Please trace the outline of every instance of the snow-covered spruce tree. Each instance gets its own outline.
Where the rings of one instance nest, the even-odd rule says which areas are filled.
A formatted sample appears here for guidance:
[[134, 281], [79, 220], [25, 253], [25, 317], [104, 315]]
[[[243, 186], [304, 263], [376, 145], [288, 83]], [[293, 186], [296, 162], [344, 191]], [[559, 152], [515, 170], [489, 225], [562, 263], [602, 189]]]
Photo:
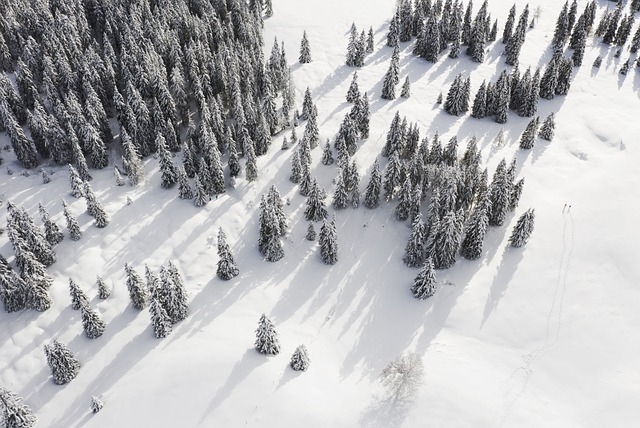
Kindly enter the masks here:
[[109, 288], [103, 278], [99, 276], [97, 276], [96, 284], [98, 288], [98, 297], [103, 300], [108, 298], [110, 296], [111, 292]]
[[320, 253], [322, 261], [326, 264], [333, 265], [338, 261], [338, 248], [336, 224], [335, 214], [329, 224], [325, 219], [320, 231], [319, 238]]
[[334, 163], [334, 159], [332, 153], [331, 147], [329, 142], [328, 139], [323, 149], [323, 153], [321, 161], [323, 165], [330, 165]]
[[251, 182], [257, 180], [258, 176], [257, 161], [256, 154], [254, 149], [253, 144], [247, 144], [247, 147], [245, 147], [246, 158], [245, 169], [245, 177], [247, 181]]
[[101, 336], [106, 328], [106, 324], [94, 310], [89, 307], [88, 303], [85, 305], [81, 306], [81, 312], [83, 328], [86, 337], [90, 339], [94, 339]]
[[370, 132], [370, 109], [367, 91], [359, 98], [358, 109], [358, 114], [356, 118], [356, 122], [361, 139], [368, 139]]
[[36, 423], [36, 419], [35, 415], [30, 407], [22, 402], [22, 398], [7, 389], [0, 387], [0, 413], [2, 416], [3, 428], [31, 428]]
[[309, 222], [308, 229], [307, 227], [307, 232], [305, 238], [309, 241], [315, 241], [316, 237], [316, 234], [313, 222]]
[[399, 193], [398, 198], [398, 203], [395, 209], [394, 214], [397, 220], [403, 221], [409, 218], [410, 211], [412, 204], [412, 190], [411, 181], [409, 177], [407, 176]]
[[193, 199], [193, 192], [183, 165], [178, 165], [178, 179], [179, 195], [178, 195], [180, 199]]
[[487, 82], [483, 81], [475, 97], [472, 105], [472, 109], [471, 116], [479, 119], [483, 118], [487, 116], [487, 104], [486, 83]]
[[127, 278], [126, 283], [132, 305], [137, 310], [143, 310], [147, 305], [148, 296], [142, 279], [136, 271], [129, 265], [125, 263], [125, 271]]
[[425, 229], [425, 225], [421, 213], [418, 213], [413, 222], [411, 234], [405, 248], [405, 253], [403, 259], [404, 263], [409, 267], [415, 267], [421, 265], [424, 259]]
[[12, 268], [3, 256], [0, 254], [0, 303], [1, 301], [7, 313], [23, 310], [26, 306], [25, 298], [26, 286], [25, 282]]
[[224, 280], [230, 280], [239, 274], [239, 271], [230, 248], [226, 240], [226, 236], [220, 227], [218, 234], [218, 243], [217, 248], [219, 259], [217, 265], [217, 271], [216, 273], [218, 277]]
[[[47, 184], [51, 182], [51, 178], [50, 176], [45, 169], [41, 169], [41, 173], [43, 184]], [[0, 164], [2, 163], [2, 159], [0, 157]]]
[[44, 224], [45, 232], [45, 236], [48, 243], [52, 246], [56, 245], [62, 241], [64, 237], [62, 232], [56, 223], [52, 221], [50, 217], [48, 212], [42, 204], [39, 204], [39, 211], [41, 215], [42, 220]]
[[53, 342], [44, 346], [45, 355], [53, 377], [54, 383], [61, 385], [68, 383], [76, 377], [80, 368], [80, 364], [76, 357], [72, 353], [65, 345], [54, 339]]
[[296, 348], [291, 358], [290, 365], [293, 370], [298, 371], [305, 371], [308, 369], [310, 362], [307, 349], [305, 345], [301, 345]]
[[265, 314], [262, 314], [256, 332], [256, 336], [255, 347], [258, 352], [269, 355], [277, 355], [280, 351], [280, 345], [278, 335], [273, 324], [269, 318], [267, 318]]
[[92, 396], [91, 399], [91, 407], [92, 413], [97, 413], [102, 409], [104, 405], [103, 401], [98, 398], [99, 397]]
[[490, 199], [490, 204], [488, 212], [489, 221], [489, 225], [494, 226], [502, 226], [506, 217], [510, 197], [511, 187], [506, 170], [506, 162], [503, 158], [498, 165], [493, 176], [491, 184], [488, 191]]
[[69, 278], [69, 285], [71, 300], [71, 305], [72, 309], [77, 310], [81, 309], [84, 306], [88, 306], [89, 303], [88, 298], [85, 293], [81, 290], [77, 284], [73, 279]]
[[357, 72], [354, 72], [351, 83], [348, 90], [346, 97], [346, 101], [349, 103], [354, 103], [358, 101], [360, 97], [360, 93], [358, 85], [358, 76]]
[[410, 290], [415, 298], [423, 300], [433, 296], [436, 291], [436, 282], [434, 265], [430, 256], [425, 262], [419, 273], [418, 273]]
[[119, 170], [117, 166], [114, 167], [114, 171], [115, 181], [117, 186], [124, 186], [125, 184], [125, 182], [122, 176], [121, 175]]
[[84, 186], [84, 195], [87, 206], [87, 211], [95, 220], [95, 226], [99, 228], [105, 228], [109, 223], [109, 219], [107, 215], [102, 206], [95, 196], [93, 192], [89, 183], [85, 181]]
[[310, 191], [306, 201], [306, 208], [304, 212], [306, 220], [316, 222], [327, 218], [328, 214], [324, 202], [324, 192], [317, 183], [316, 179], [313, 179]]
[[206, 191], [197, 173], [195, 176], [193, 193], [194, 205], [197, 207], [201, 207], [205, 205], [209, 202], [210, 198], [209, 194]]
[[352, 161], [351, 165], [345, 172], [345, 178], [346, 188], [349, 195], [349, 202], [353, 208], [358, 208], [360, 204], [360, 179], [358, 169], [355, 161]]
[[540, 129], [538, 136], [543, 139], [549, 141], [553, 139], [555, 132], [555, 116], [552, 111], [545, 119]]
[[383, 187], [385, 200], [389, 201], [393, 199], [396, 192], [396, 188], [402, 184], [401, 180], [402, 174], [402, 163], [396, 150], [391, 156], [384, 172]]
[[76, 219], [74, 215], [70, 212], [69, 208], [63, 199], [63, 210], [67, 225], [67, 228], [69, 232], [69, 236], [72, 241], [78, 241], [82, 236], [82, 232]]
[[264, 256], [267, 261], [274, 262], [279, 260], [284, 257], [284, 249], [280, 237], [285, 232], [281, 229], [280, 220], [277, 212], [277, 207], [264, 196], [261, 199], [260, 209], [261, 207], [259, 222], [259, 240], [258, 245], [260, 253]]
[[373, 163], [373, 167], [371, 171], [371, 177], [368, 184], [364, 194], [364, 206], [370, 209], [376, 208], [380, 202], [380, 191], [382, 187], [382, 178], [380, 175], [380, 167], [378, 163], [378, 158]]
[[409, 76], [406, 76], [405, 80], [402, 87], [400, 96], [403, 98], [407, 99], [410, 98], [410, 83]]
[[348, 196], [345, 183], [343, 171], [339, 169], [337, 177], [335, 181], [336, 185], [332, 201], [332, 206], [336, 209], [345, 209], [348, 205]]
[[156, 293], [152, 293], [150, 298], [149, 309], [149, 315], [150, 313], [152, 327], [156, 338], [165, 338], [171, 333], [173, 326], [172, 321], [159, 299]]
[[469, 260], [477, 260], [482, 254], [483, 244], [488, 224], [488, 200], [484, 200], [477, 205], [472, 213], [466, 228], [464, 239], [461, 245], [460, 254], [465, 258]]
[[531, 208], [524, 213], [522, 215], [518, 220], [512, 231], [512, 233], [509, 239], [510, 245], [517, 248], [521, 247], [526, 244], [534, 228], [535, 215], [534, 211], [535, 210]]
[[318, 145], [319, 141], [319, 131], [317, 123], [317, 112], [315, 107], [313, 111], [309, 116], [307, 123], [305, 125], [305, 129], [303, 134], [302, 141], [307, 141], [310, 149], [314, 149]]
[[397, 46], [394, 49], [391, 59], [390, 65], [384, 78], [381, 97], [388, 100], [392, 100], [396, 98], [396, 86], [399, 82], [399, 50]]
[[69, 177], [71, 189], [71, 193], [73, 197], [79, 198], [84, 195], [83, 188], [83, 181], [77, 171], [73, 166], [69, 164], [69, 169], [70, 177]]
[[444, 109], [448, 114], [457, 116], [464, 113], [468, 110], [469, 96], [469, 79], [463, 79], [460, 73], [454, 80], [451, 86], [444, 104]]
[[167, 147], [164, 137], [160, 134], [158, 134], [155, 143], [158, 149], [159, 160], [161, 175], [161, 188], [167, 189], [173, 186], [178, 180], [177, 170], [171, 158], [171, 155]]
[[539, 116], [530, 121], [522, 135], [520, 139], [519, 145], [520, 149], [529, 149], [533, 148], [539, 124]]
[[303, 34], [300, 46], [299, 61], [302, 64], [310, 63], [312, 61], [309, 42], [307, 38], [306, 29], [303, 33]]
[[120, 133], [123, 151], [122, 158], [125, 172], [131, 185], [136, 186], [144, 180], [144, 168], [139, 154], [130, 137], [125, 128], [121, 128]]
[[166, 310], [173, 324], [175, 324], [185, 319], [189, 315], [188, 297], [185, 285], [181, 275], [172, 261], [169, 261], [167, 268], [161, 267], [161, 284], [165, 294], [169, 296], [166, 302]]
[[434, 231], [435, 234], [432, 247], [428, 249], [428, 257], [432, 257], [435, 269], [446, 269], [452, 266], [456, 260], [462, 238], [462, 230], [463, 222], [462, 215], [457, 215], [454, 211], [450, 211], [441, 218], [437, 230]]
[[524, 186], [525, 180], [526, 179], [522, 178], [516, 182], [512, 187], [509, 200], [508, 211], [515, 211], [518, 205]]

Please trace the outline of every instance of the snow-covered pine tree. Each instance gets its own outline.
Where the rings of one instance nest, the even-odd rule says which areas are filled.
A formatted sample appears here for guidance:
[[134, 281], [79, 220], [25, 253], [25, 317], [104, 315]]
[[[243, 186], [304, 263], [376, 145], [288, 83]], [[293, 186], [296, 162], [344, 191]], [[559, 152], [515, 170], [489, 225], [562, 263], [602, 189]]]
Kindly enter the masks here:
[[106, 299], [110, 296], [111, 292], [109, 288], [103, 278], [99, 276], [97, 276], [96, 284], [98, 289], [98, 295], [99, 299]]
[[185, 319], [189, 313], [188, 298], [187, 292], [182, 277], [177, 268], [172, 261], [169, 261], [167, 269], [161, 268], [161, 279], [164, 292], [168, 294], [167, 312], [173, 324], [175, 324]]
[[413, 221], [411, 234], [405, 248], [405, 253], [403, 259], [404, 263], [409, 267], [415, 267], [421, 265], [424, 259], [425, 229], [425, 225], [421, 214], [419, 212]]
[[257, 161], [256, 154], [254, 149], [253, 144], [247, 144], [247, 147], [245, 147], [246, 158], [245, 169], [245, 177], [247, 181], [251, 182], [257, 180], [258, 176]]
[[384, 78], [381, 97], [388, 100], [392, 100], [396, 98], [395, 92], [396, 86], [399, 81], [399, 50], [397, 46], [394, 49], [391, 59], [390, 65]]
[[338, 248], [336, 224], [335, 214], [329, 224], [325, 219], [320, 231], [319, 238], [320, 253], [322, 261], [326, 264], [333, 265], [338, 261]]
[[269, 318], [264, 314], [260, 317], [258, 328], [256, 330], [256, 336], [255, 347], [259, 353], [270, 355], [277, 355], [280, 351], [280, 345], [278, 335], [273, 324]]
[[509, 211], [515, 211], [518, 205], [520, 197], [521, 197], [525, 181], [526, 179], [522, 178], [516, 182], [512, 187], [511, 194], [510, 193], [509, 203], [508, 207]]
[[296, 348], [291, 358], [290, 365], [293, 370], [298, 371], [305, 371], [308, 369], [310, 362], [307, 349], [305, 345], [301, 345]]
[[479, 119], [483, 118], [487, 116], [487, 108], [486, 85], [486, 81], [483, 81], [475, 97], [473, 102], [471, 116]]
[[229, 280], [235, 277], [239, 274], [239, 270], [237, 266], [229, 245], [226, 240], [226, 236], [220, 227], [218, 234], [218, 243], [217, 248], [219, 259], [217, 265], [217, 271], [216, 273], [218, 277], [224, 280]]
[[533, 148], [535, 142], [537, 131], [539, 124], [539, 116], [530, 121], [522, 135], [520, 139], [519, 145], [520, 149], [529, 149]]
[[428, 249], [428, 257], [432, 257], [435, 269], [445, 269], [450, 267], [455, 263], [462, 238], [462, 216], [457, 214], [453, 211], [449, 211], [443, 216], [435, 233], [432, 247]]
[[395, 209], [394, 213], [397, 220], [403, 221], [408, 219], [409, 217], [412, 204], [412, 187], [410, 178], [407, 176], [402, 186], [398, 196], [398, 203]]
[[555, 116], [552, 111], [545, 119], [542, 125], [539, 133], [539, 137], [550, 142], [553, 138], [555, 133]]
[[62, 232], [56, 223], [52, 221], [48, 212], [42, 204], [39, 204], [39, 211], [41, 215], [42, 220], [44, 224], [45, 232], [45, 236], [48, 243], [52, 246], [56, 245], [62, 241], [64, 237]]
[[157, 146], [158, 150], [160, 169], [162, 178], [161, 185], [162, 188], [167, 189], [173, 186], [178, 180], [177, 170], [171, 158], [171, 155], [167, 147], [164, 137], [159, 133], [155, 141], [155, 145]]
[[90, 308], [87, 301], [87, 303], [81, 306], [81, 312], [83, 328], [86, 337], [90, 339], [94, 339], [101, 336], [106, 328], [106, 324], [100, 317], [97, 312]]
[[323, 153], [321, 161], [323, 165], [330, 165], [334, 163], [334, 159], [332, 153], [331, 147], [328, 139], [323, 149]]
[[178, 165], [178, 179], [179, 195], [178, 195], [180, 199], [193, 199], [193, 192], [183, 165]]
[[526, 210], [518, 220], [513, 230], [509, 240], [511, 246], [517, 248], [521, 247], [527, 243], [534, 228], [535, 216], [534, 209], [530, 209]]
[[70, 350], [64, 345], [54, 338], [53, 342], [44, 346], [45, 355], [53, 377], [54, 383], [61, 385], [68, 383], [76, 377], [80, 368], [80, 363]]
[[137, 310], [143, 310], [147, 305], [148, 296], [142, 279], [136, 271], [129, 265], [125, 263], [125, 271], [127, 278], [126, 283], [132, 305]]
[[309, 42], [307, 38], [306, 29], [303, 33], [303, 34], [300, 46], [299, 61], [302, 64], [310, 63], [312, 61]]
[[161, 303], [156, 293], [152, 293], [150, 298], [149, 311], [152, 327], [156, 338], [165, 338], [171, 333], [173, 326], [172, 321], [167, 312]]
[[2, 415], [3, 427], [6, 428], [31, 428], [36, 423], [36, 419], [35, 415], [30, 407], [22, 402], [22, 398], [7, 389], [0, 387], [0, 414]]
[[423, 300], [433, 296], [436, 292], [437, 286], [434, 267], [431, 257], [428, 257], [422, 268], [415, 279], [411, 290], [412, 293], [415, 298]]
[[206, 191], [197, 173], [195, 176], [193, 193], [194, 205], [197, 207], [201, 207], [205, 205], [209, 202], [210, 198], [209, 194]]
[[485, 199], [476, 206], [470, 218], [466, 228], [464, 239], [462, 242], [460, 252], [463, 257], [469, 260], [477, 260], [482, 254], [483, 244], [488, 224], [488, 217], [487, 213], [488, 209], [488, 199]]
[[69, 232], [69, 236], [72, 241], [78, 241], [82, 236], [82, 232], [76, 219], [74, 215], [70, 212], [69, 208], [63, 199], [63, 210], [67, 225], [67, 228]]
[[120, 135], [121, 139], [123, 152], [122, 157], [125, 172], [131, 185], [136, 186], [144, 180], [144, 168], [139, 154], [124, 126], [120, 131]]
[[121, 175], [117, 166], [114, 166], [114, 171], [115, 181], [117, 186], [124, 186], [125, 184], [125, 182]]
[[10, 313], [24, 309], [26, 306], [25, 297], [26, 286], [25, 282], [12, 268], [3, 256], [0, 254], [0, 300], [3, 304], [6, 312]]
[[71, 193], [73, 197], [79, 198], [84, 196], [83, 189], [83, 181], [80, 176], [77, 170], [73, 166], [69, 164], [69, 169], [70, 177], [69, 177], [71, 189]]
[[88, 298], [85, 293], [81, 290], [77, 284], [73, 279], [69, 278], [69, 285], [71, 300], [71, 305], [72, 309], [77, 310], [81, 309], [84, 306], [88, 306], [89, 303]]
[[313, 222], [309, 222], [308, 228], [307, 229], [307, 233], [305, 237], [308, 241], [314, 241], [316, 238], [316, 234]]
[[263, 196], [261, 199], [260, 209], [261, 207], [259, 222], [259, 240], [258, 245], [260, 253], [264, 256], [267, 261], [274, 262], [284, 258], [284, 248], [280, 236], [285, 233], [281, 228], [279, 216], [273, 203], [267, 198]]
[[91, 399], [91, 407], [92, 413], [97, 413], [102, 409], [104, 405], [103, 401], [98, 398], [99, 397], [92, 396]]
[[372, 27], [371, 26], [367, 34], [366, 53], [373, 53], [374, 49], [374, 36]]
[[493, 176], [491, 184], [488, 190], [490, 199], [490, 205], [488, 211], [489, 225], [494, 226], [502, 226], [506, 216], [511, 192], [509, 178], [506, 169], [506, 162], [503, 158], [498, 165]]
[[358, 75], [356, 70], [353, 75], [352, 80], [347, 93], [346, 97], [346, 101], [349, 103], [354, 103], [358, 101], [360, 96], [360, 93], [358, 85]]
[[309, 194], [306, 201], [306, 208], [304, 212], [306, 220], [317, 222], [327, 218], [328, 214], [324, 202], [324, 191], [319, 186], [316, 179], [313, 179]]
[[[335, 181], [336, 185], [332, 201], [332, 206], [337, 210], [346, 208], [348, 205], [348, 196], [346, 188], [346, 184], [344, 179], [344, 175], [343, 171], [339, 169], [337, 177]], [[306, 220], [312, 220], [311, 218]]]
[[407, 99], [411, 97], [410, 90], [410, 83], [409, 76], [406, 76], [405, 80], [402, 87], [400, 96], [403, 98]]
[[[43, 184], [47, 184], [51, 182], [51, 178], [49, 174], [47, 173], [45, 169], [41, 169], [41, 173]], [[0, 157], [0, 164], [2, 163], [2, 159]]]

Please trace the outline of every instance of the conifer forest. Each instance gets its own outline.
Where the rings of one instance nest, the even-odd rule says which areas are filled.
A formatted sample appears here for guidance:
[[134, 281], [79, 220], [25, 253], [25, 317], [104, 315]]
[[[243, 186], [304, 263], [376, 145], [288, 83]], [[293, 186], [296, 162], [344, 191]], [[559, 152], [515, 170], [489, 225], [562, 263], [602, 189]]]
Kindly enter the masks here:
[[636, 426], [640, 306], [637, 222], [640, 150], [640, 0], [326, 0], [0, 0], [0, 423], [0, 428], [184, 426], [267, 427], [459, 427]]

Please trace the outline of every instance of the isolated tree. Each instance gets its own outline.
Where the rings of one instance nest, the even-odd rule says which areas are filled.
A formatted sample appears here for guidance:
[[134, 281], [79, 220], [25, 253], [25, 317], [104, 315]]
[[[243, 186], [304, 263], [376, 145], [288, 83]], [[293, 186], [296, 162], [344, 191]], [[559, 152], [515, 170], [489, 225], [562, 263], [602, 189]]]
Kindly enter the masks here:
[[98, 288], [98, 297], [103, 300], [108, 298], [110, 296], [111, 292], [103, 278], [99, 276], [97, 276], [96, 284]]
[[312, 61], [310, 49], [310, 46], [307, 38], [306, 31], [303, 31], [303, 34], [300, 46], [299, 62], [302, 64], [310, 63]]
[[301, 345], [296, 348], [291, 358], [290, 365], [293, 370], [298, 371], [305, 371], [308, 369], [310, 362], [307, 349], [305, 345]]
[[539, 137], [550, 142], [553, 138], [555, 133], [555, 116], [552, 111], [545, 119], [540, 129]]
[[217, 264], [217, 271], [216, 273], [218, 277], [224, 280], [230, 280], [239, 274], [239, 271], [230, 248], [226, 240], [226, 236], [220, 227], [218, 234], [218, 252], [219, 260]]
[[125, 271], [127, 278], [126, 283], [132, 305], [137, 310], [143, 310], [147, 305], [148, 296], [142, 279], [136, 271], [129, 265], [125, 263]]
[[280, 351], [280, 345], [278, 335], [273, 324], [269, 318], [264, 314], [260, 317], [258, 328], [256, 330], [256, 337], [255, 346], [258, 352], [269, 355], [277, 355]]
[[[41, 169], [41, 173], [43, 184], [47, 184], [51, 182], [51, 178], [47, 171], [43, 169]], [[2, 159], [0, 157], [0, 164], [2, 163]]]
[[39, 211], [41, 215], [42, 220], [44, 224], [45, 232], [45, 236], [48, 243], [52, 246], [56, 245], [63, 240], [64, 236], [57, 224], [51, 220], [48, 212], [41, 203], [39, 205]]
[[323, 153], [321, 161], [323, 165], [330, 165], [334, 163], [334, 160], [330, 144], [328, 140], [327, 141], [323, 149]]
[[321, 228], [319, 236], [320, 253], [322, 261], [326, 264], [333, 265], [338, 261], [338, 248], [336, 224], [335, 214], [329, 224], [325, 219]]
[[94, 310], [89, 307], [88, 303], [80, 308], [81, 310], [83, 329], [86, 337], [90, 339], [94, 339], [101, 336], [106, 328], [106, 324]]
[[412, 398], [417, 392], [418, 388], [422, 381], [423, 377], [424, 369], [421, 357], [415, 353], [408, 353], [410, 354], [400, 356], [395, 359], [386, 366], [381, 373], [380, 378], [381, 383], [385, 387], [390, 398], [397, 400], [404, 400]]
[[91, 399], [91, 407], [92, 413], [97, 413], [102, 409], [104, 405], [103, 401], [98, 398], [99, 397], [92, 396]]
[[78, 241], [82, 236], [82, 232], [76, 219], [74, 215], [70, 211], [65, 201], [63, 201], [63, 210], [67, 225], [67, 228], [69, 232], [69, 236], [72, 241]]
[[517, 248], [521, 247], [526, 244], [534, 228], [535, 216], [534, 209], [531, 208], [524, 213], [522, 215], [518, 220], [512, 231], [512, 233], [509, 239], [510, 245]]
[[72, 309], [77, 310], [81, 309], [84, 306], [88, 306], [89, 303], [88, 298], [85, 293], [81, 290], [75, 281], [74, 281], [70, 277], [69, 281], [69, 285], [71, 300], [71, 305]]
[[3, 428], [31, 428], [36, 422], [36, 418], [31, 408], [22, 402], [22, 398], [7, 389], [0, 387], [0, 414]]
[[45, 355], [53, 377], [54, 383], [61, 385], [68, 383], [76, 377], [80, 368], [80, 364], [77, 359], [65, 345], [54, 339], [53, 342], [44, 346]]
[[429, 256], [425, 262], [422, 268], [415, 279], [411, 289], [413, 296], [417, 299], [423, 300], [433, 296], [436, 291], [436, 282], [434, 264]]
[[533, 148], [539, 124], [539, 116], [530, 121], [522, 135], [520, 139], [519, 145], [520, 149], [529, 149]]

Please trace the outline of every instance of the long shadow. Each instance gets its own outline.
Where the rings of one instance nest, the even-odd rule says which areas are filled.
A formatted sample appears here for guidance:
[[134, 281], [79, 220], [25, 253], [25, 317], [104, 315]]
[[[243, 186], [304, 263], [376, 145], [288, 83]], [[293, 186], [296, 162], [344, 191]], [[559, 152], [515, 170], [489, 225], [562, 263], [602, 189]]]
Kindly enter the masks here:
[[206, 420], [207, 416], [224, 402], [228, 398], [229, 398], [237, 386], [254, 370], [259, 366], [267, 361], [266, 357], [259, 354], [255, 349], [251, 348], [246, 350], [241, 360], [236, 363], [232, 369], [226, 381], [217, 391], [201, 418], [200, 423]]
[[519, 265], [523, 258], [523, 250], [506, 247], [503, 252], [502, 257], [495, 276], [494, 276], [490, 290], [485, 303], [481, 325], [482, 328], [491, 314], [497, 307], [499, 302], [506, 291]]
[[379, 395], [375, 395], [359, 419], [359, 426], [367, 428], [388, 427], [400, 427], [408, 415], [415, 402], [413, 399], [401, 399], [386, 397]]

